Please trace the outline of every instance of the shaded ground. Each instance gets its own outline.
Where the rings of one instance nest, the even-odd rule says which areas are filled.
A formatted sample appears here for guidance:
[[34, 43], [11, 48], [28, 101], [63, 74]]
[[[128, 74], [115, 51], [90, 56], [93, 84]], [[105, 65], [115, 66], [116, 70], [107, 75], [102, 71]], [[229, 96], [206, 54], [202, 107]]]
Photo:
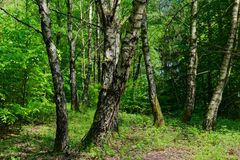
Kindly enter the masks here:
[[21, 129], [21, 128], [15, 125], [10, 125], [0, 124], [0, 140], [2, 139], [6, 139], [10, 137], [12, 136], [10, 135], [18, 134], [19, 134], [19, 133]]

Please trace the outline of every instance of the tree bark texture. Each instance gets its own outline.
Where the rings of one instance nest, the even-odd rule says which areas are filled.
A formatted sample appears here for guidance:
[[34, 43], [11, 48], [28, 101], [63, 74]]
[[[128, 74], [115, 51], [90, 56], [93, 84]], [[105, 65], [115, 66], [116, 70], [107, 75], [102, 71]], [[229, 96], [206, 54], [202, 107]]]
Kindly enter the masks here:
[[120, 51], [120, 35], [119, 22], [117, 12], [119, 7], [120, 1], [121, 0], [112, 0], [109, 2], [105, 1], [107, 0], [103, 0], [101, 1], [97, 1], [96, 5], [98, 6], [97, 9], [100, 17], [100, 21], [103, 29], [104, 39], [104, 51], [102, 67], [102, 76], [103, 88], [108, 88], [112, 81], [113, 75], [108, 73], [113, 73], [113, 72], [116, 67], [117, 62]]
[[[102, 68], [102, 88], [105, 88], [106, 90], [103, 90], [102, 94], [105, 95], [108, 88], [109, 88], [112, 82], [113, 78], [113, 73], [116, 68], [116, 66], [120, 52], [120, 48], [121, 44], [120, 39], [120, 30], [119, 26], [118, 11], [121, 0], [113, 0], [108, 2], [104, 1], [100, 2], [99, 0], [97, 3], [97, 8], [100, 18], [101, 23], [103, 27], [104, 39], [104, 50]], [[112, 126], [111, 130], [116, 131], [118, 131], [118, 116], [117, 112], [115, 112], [113, 125]]]
[[90, 81], [92, 70], [92, 27], [93, 11], [93, 0], [90, 0], [89, 9], [89, 21], [88, 38], [88, 68], [86, 78], [84, 83], [83, 96], [83, 103], [88, 106], [90, 105], [89, 98], [90, 94], [89, 96], [89, 89]]
[[73, 37], [73, 28], [72, 11], [72, 0], [67, 0], [67, 11], [68, 9], [67, 19], [68, 37], [69, 46], [70, 52], [70, 78], [71, 96], [71, 109], [77, 111], [79, 111], [79, 106], [77, 90], [77, 82], [76, 71], [75, 56], [76, 42]]
[[144, 17], [142, 23], [141, 30], [142, 30], [141, 34], [142, 42], [142, 48], [144, 56], [146, 72], [147, 74], [148, 83], [149, 91], [149, 98], [151, 103], [153, 116], [154, 118], [153, 124], [158, 127], [162, 125], [164, 125], [164, 118], [161, 109], [159, 101], [157, 97], [156, 86], [154, 79], [153, 70], [153, 68], [150, 57], [150, 53], [148, 40], [147, 25], [147, 16], [145, 11]]
[[47, 6], [46, 0], [39, 0], [39, 5], [38, 3], [41, 21], [42, 35], [45, 43], [49, 61], [53, 82], [55, 95], [56, 111], [56, 134], [54, 148], [55, 151], [64, 151], [66, 148], [68, 140], [68, 124], [66, 106], [66, 100], [64, 90], [64, 84], [61, 71], [58, 57], [56, 47], [52, 39], [51, 31], [49, 14], [49, 10]]
[[213, 93], [213, 95], [209, 104], [208, 109], [205, 120], [203, 124], [203, 128], [208, 131], [216, 129], [215, 128], [215, 127], [217, 116], [218, 109], [222, 99], [222, 95], [228, 78], [230, 74], [230, 64], [232, 55], [232, 51], [235, 37], [237, 29], [238, 17], [239, 3], [240, 0], [235, 0], [234, 3], [232, 14], [231, 28], [227, 44], [226, 49], [221, 66], [220, 71], [220, 73], [217, 85]]
[[198, 1], [196, 0], [192, 0], [192, 4], [191, 9], [192, 7], [191, 24], [191, 44], [189, 56], [189, 64], [188, 69], [187, 90], [186, 104], [185, 105], [183, 119], [184, 122], [189, 122], [191, 119], [195, 104], [195, 100], [196, 84], [197, 68], [198, 64], [197, 45], [197, 11]]
[[[128, 80], [131, 61], [136, 49], [136, 44], [138, 37], [138, 31], [140, 30], [143, 16], [143, 13], [145, 9], [146, 4], [146, 0], [134, 0], [133, 3], [133, 11], [129, 19], [128, 27], [124, 38], [122, 42], [121, 50], [118, 62], [117, 63], [116, 69], [108, 73], [112, 84], [103, 85], [103, 86], [100, 92], [98, 101], [97, 110], [95, 114], [93, 123], [89, 131], [82, 141], [81, 146], [82, 149], [88, 146], [92, 143], [97, 144], [101, 144], [102, 140], [105, 139], [108, 134], [112, 129], [114, 125], [116, 116], [118, 111], [119, 104], [121, 95], [123, 94], [127, 80]], [[113, 58], [110, 56], [110, 61]], [[110, 28], [108, 30], [112, 32]], [[110, 76], [111, 73], [114, 76]], [[115, 65], [112, 63], [113, 67]], [[101, 10], [104, 11], [104, 9]], [[111, 65], [110, 68], [111, 70]]]

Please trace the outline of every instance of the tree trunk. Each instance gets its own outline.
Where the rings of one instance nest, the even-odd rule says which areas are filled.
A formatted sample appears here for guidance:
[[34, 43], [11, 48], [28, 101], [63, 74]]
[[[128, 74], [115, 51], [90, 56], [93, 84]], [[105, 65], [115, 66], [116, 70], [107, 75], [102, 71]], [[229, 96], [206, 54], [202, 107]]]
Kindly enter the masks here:
[[156, 91], [156, 85], [154, 80], [153, 69], [150, 57], [149, 48], [148, 38], [147, 27], [147, 16], [145, 12], [141, 28], [142, 30], [141, 34], [142, 42], [142, 48], [144, 56], [145, 63], [147, 76], [149, 89], [149, 98], [151, 103], [154, 120], [154, 122], [153, 124], [158, 127], [162, 125], [164, 125], [164, 119], [159, 102]]
[[39, 0], [39, 11], [41, 19], [42, 36], [45, 43], [49, 61], [50, 66], [52, 75], [55, 94], [56, 112], [56, 133], [54, 149], [56, 151], [63, 151], [66, 149], [68, 138], [68, 123], [67, 119], [66, 100], [64, 90], [64, 84], [61, 71], [56, 47], [52, 39], [49, 14], [49, 10], [47, 6], [46, 0]]
[[[96, 45], [97, 51], [96, 49], [97, 53], [97, 58], [96, 56], [97, 60], [97, 77], [98, 83], [101, 83], [101, 56], [100, 41], [100, 28], [98, 27], [96, 27]], [[97, 26], [100, 26], [100, 18], [98, 12], [97, 13]]]
[[222, 63], [220, 70], [220, 74], [218, 82], [213, 94], [212, 98], [208, 107], [208, 109], [205, 120], [203, 124], [203, 128], [206, 130], [214, 130], [215, 128], [216, 121], [217, 117], [218, 108], [221, 102], [222, 98], [223, 91], [227, 81], [228, 77], [230, 74], [230, 64], [232, 53], [233, 45], [236, 33], [237, 28], [238, 14], [239, 6], [239, 2], [240, 0], [235, 0], [233, 8], [232, 17], [231, 28], [228, 40], [226, 49]]
[[[138, 61], [136, 55], [136, 53], [134, 57], [133, 68], [133, 80], [132, 93], [132, 97], [134, 104], [136, 100], [135, 91], [136, 83], [138, 82], [136, 82], [139, 76], [141, 68], [141, 64], [142, 54], [140, 53], [138, 57]], [[137, 60], [137, 64], [135, 64], [136, 62]], [[135, 68], [136, 65], [136, 70]], [[138, 42], [137, 43], [138, 45]]]
[[77, 84], [76, 71], [75, 58], [75, 54], [76, 42], [73, 37], [73, 28], [72, 11], [72, 0], [67, 0], [67, 7], [68, 13], [67, 18], [68, 24], [67, 22], [68, 32], [68, 37], [70, 53], [70, 78], [71, 96], [71, 109], [77, 111], [79, 111], [79, 107], [77, 91]]
[[197, 11], [198, 1], [196, 0], [192, 0], [192, 9], [191, 32], [191, 47], [189, 55], [188, 77], [187, 82], [187, 93], [186, 102], [184, 110], [183, 121], [185, 122], [189, 122], [191, 119], [195, 104], [195, 100], [196, 84], [197, 68], [198, 64], [197, 45]]
[[[59, 28], [59, 30], [62, 26], [61, 19], [61, 14], [59, 12], [61, 12], [61, 4], [60, 6], [61, 2], [60, 1], [56, 1], [56, 8], [58, 12], [57, 11], [56, 13], [56, 17], [57, 25]], [[60, 44], [61, 37], [61, 33], [62, 32], [58, 31], [56, 37], [56, 47], [58, 48]]]
[[[93, 123], [89, 131], [82, 141], [81, 145], [82, 149], [88, 146], [92, 143], [96, 144], [100, 144], [103, 139], [106, 138], [107, 134], [111, 131], [117, 114], [121, 95], [123, 94], [125, 87], [127, 81], [129, 76], [129, 70], [132, 58], [136, 48], [136, 44], [138, 37], [138, 31], [140, 31], [143, 14], [146, 4], [146, 0], [135, 0], [133, 3], [133, 12], [129, 19], [129, 24], [126, 33], [125, 37], [122, 42], [121, 50], [119, 60], [117, 64], [116, 69], [111, 72], [108, 72], [109, 75], [104, 78], [112, 79], [111, 84], [104, 84], [99, 94], [99, 98], [97, 108], [97, 110], [95, 114]], [[113, 63], [111, 67], [109, 65], [110, 69], [115, 66]], [[111, 61], [113, 57], [109, 57]], [[112, 29], [106, 28], [110, 31]], [[108, 35], [111, 37], [114, 35]], [[104, 9], [101, 10], [104, 11]]]
[[89, 22], [88, 39], [88, 69], [86, 78], [84, 83], [83, 96], [83, 103], [88, 106], [90, 105], [89, 100], [89, 89], [90, 81], [92, 70], [92, 28], [93, 6], [92, 7], [93, 3], [93, 0], [90, 0], [89, 11]]
[[142, 54], [139, 54], [138, 59], [139, 60], [135, 60], [133, 61], [137, 61], [136, 68], [135, 70], [135, 65], [134, 63], [133, 74], [133, 81], [136, 81], [138, 79], [140, 72], [141, 68], [141, 64]]
[[[85, 68], [85, 44], [84, 35], [83, 28], [81, 31], [81, 43], [83, 47], [82, 48], [83, 59], [82, 64], [82, 68], [81, 70], [83, 79], [85, 79], [86, 75]], [[80, 11], [80, 20], [81, 18], [80, 23], [80, 27], [82, 28], [83, 24], [83, 16], [82, 5], [82, 1], [84, 0], [80, 0], [80, 5], [79, 3]], [[82, 88], [84, 88], [84, 80], [82, 80]]]
[[[106, 4], [108, 3], [104, 2], [101, 3], [97, 2], [98, 9], [97, 7], [97, 9], [99, 13], [101, 20], [100, 20], [104, 29], [103, 28], [104, 36], [104, 51], [102, 67], [102, 88], [103, 88], [107, 89], [101, 93], [106, 96], [106, 91], [110, 86], [112, 82], [113, 78], [113, 73], [116, 68], [116, 66], [120, 52], [120, 32], [118, 16], [118, 12], [119, 6], [121, 1], [119, 0], [117, 1], [110, 1], [109, 8]], [[118, 131], [118, 115], [116, 111], [113, 120], [114, 118], [114, 125], [111, 126], [111, 130], [114, 131]], [[103, 12], [101, 8], [105, 8]]]

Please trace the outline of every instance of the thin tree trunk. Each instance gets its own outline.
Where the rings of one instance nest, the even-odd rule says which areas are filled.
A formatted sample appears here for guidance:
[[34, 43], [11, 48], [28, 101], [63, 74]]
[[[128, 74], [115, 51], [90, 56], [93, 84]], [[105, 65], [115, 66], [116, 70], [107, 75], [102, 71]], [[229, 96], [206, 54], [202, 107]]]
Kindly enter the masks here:
[[141, 64], [142, 54], [139, 54], [138, 59], [136, 71], [135, 70], [134, 68], [133, 71], [133, 81], [136, 81], [138, 79], [140, 72], [141, 68]]
[[[61, 9], [60, 1], [56, 1], [56, 8], [58, 12], [56, 13], [57, 23], [57, 27], [58, 25], [59, 29], [62, 27], [61, 20], [61, 14], [59, 12], [61, 12], [60, 8]], [[58, 48], [60, 44], [61, 34], [60, 30], [59, 32], [58, 30], [56, 37], [56, 47]]]
[[208, 107], [208, 109], [205, 120], [203, 124], [203, 128], [208, 131], [211, 130], [215, 129], [215, 127], [217, 116], [218, 108], [220, 104], [222, 99], [222, 95], [229, 75], [230, 75], [230, 64], [232, 53], [233, 45], [236, 33], [238, 20], [239, 0], [235, 0], [233, 8], [232, 17], [231, 28], [228, 40], [226, 49], [222, 63], [220, 70], [220, 74], [218, 82], [213, 94], [212, 98]]
[[158, 127], [162, 125], [164, 125], [164, 119], [159, 102], [158, 97], [157, 99], [156, 85], [154, 80], [153, 69], [150, 57], [149, 48], [148, 38], [147, 27], [147, 16], [145, 12], [141, 28], [142, 30], [141, 34], [142, 42], [142, 48], [144, 56], [145, 63], [147, 76], [149, 89], [149, 98], [151, 103], [153, 115], [154, 119], [153, 124]]
[[187, 93], [186, 102], [184, 110], [183, 120], [184, 122], [188, 122], [191, 120], [192, 114], [194, 110], [195, 102], [196, 83], [197, 69], [198, 64], [197, 45], [197, 11], [198, 1], [196, 0], [192, 0], [192, 9], [191, 32], [191, 47], [189, 55], [188, 77], [187, 84]]
[[89, 89], [90, 81], [92, 70], [92, 28], [93, 6], [93, 0], [90, 0], [89, 11], [89, 22], [88, 39], [88, 69], [86, 78], [84, 83], [83, 96], [83, 103], [88, 106], [90, 105], [89, 100]]
[[[98, 83], [101, 83], [101, 56], [100, 41], [100, 28], [98, 27], [96, 27], [96, 43], [97, 51], [96, 49], [97, 53], [97, 77]], [[100, 19], [99, 15], [97, 11], [97, 10], [96, 8], [97, 15], [96, 13], [97, 17], [97, 26], [100, 26]]]
[[98, 53], [95, 52], [97, 48], [96, 47], [98, 46], [95, 46], [95, 51], [93, 52], [94, 56], [93, 61], [93, 81], [95, 85], [96, 81], [96, 62], [97, 58], [96, 60], [97, 56], [96, 54]]
[[[210, 100], [211, 100], [212, 90], [212, 72], [210, 68], [209, 67], [209, 71], [207, 75], [207, 94], [205, 94], [205, 103], [204, 103], [206, 106], [207, 109], [207, 106]], [[208, 27], [208, 43], [211, 44], [212, 40], [212, 29], [210, 20], [207, 21]], [[212, 62], [210, 58], [208, 58], [207, 61], [207, 65], [210, 66]], [[210, 48], [209, 46], [209, 50], [211, 50]], [[211, 54], [210, 52], [207, 54]]]
[[[83, 79], [84, 79], [85, 79], [86, 75], [85, 66], [85, 44], [84, 35], [83, 28], [81, 31], [81, 42], [83, 47], [82, 48], [83, 59], [82, 64], [82, 68], [81, 72], [82, 70], [82, 75]], [[80, 27], [82, 28], [83, 24], [83, 17], [82, 4], [82, 0], [80, 0], [79, 4], [80, 10], [80, 20], [81, 18], [80, 23]], [[84, 88], [84, 80], [83, 80], [82, 81], [82, 88]]]
[[54, 88], [55, 93], [56, 113], [56, 133], [54, 149], [56, 151], [64, 151], [66, 148], [68, 140], [68, 122], [67, 118], [66, 101], [64, 90], [64, 84], [61, 71], [56, 47], [52, 39], [49, 14], [49, 10], [47, 6], [46, 0], [39, 0], [39, 11], [41, 19], [42, 36], [45, 43], [49, 61], [50, 66], [51, 70]]
[[[104, 84], [99, 94], [99, 98], [97, 108], [97, 110], [95, 114], [93, 123], [89, 131], [82, 141], [81, 146], [83, 148], [88, 147], [90, 143], [100, 144], [103, 139], [106, 138], [107, 134], [112, 130], [113, 124], [117, 114], [120, 100], [120, 98], [124, 92], [125, 86], [129, 76], [129, 70], [132, 58], [135, 52], [136, 48], [136, 44], [138, 37], [138, 31], [140, 31], [143, 14], [146, 4], [146, 0], [134, 0], [133, 3], [133, 12], [129, 19], [129, 26], [127, 29], [125, 37], [122, 42], [122, 45], [118, 63], [117, 64], [116, 69], [108, 73], [110, 78], [112, 77], [111, 84]], [[114, 67], [114, 63], [111, 64], [110, 69]], [[109, 36], [112, 37], [112, 35]]]
[[[142, 54], [140, 53], [138, 57], [138, 61], [136, 55], [136, 53], [134, 57], [133, 68], [133, 80], [132, 93], [132, 97], [134, 103], [136, 99], [135, 93], [135, 90], [136, 82], [138, 78], [140, 73], [141, 65]], [[136, 62], [137, 60], [137, 68], [135, 69], [136, 64], [135, 64]]]
[[67, 7], [68, 13], [67, 18], [68, 24], [67, 22], [68, 32], [68, 37], [70, 53], [70, 78], [71, 96], [71, 106], [72, 110], [79, 111], [79, 107], [77, 91], [77, 82], [76, 73], [75, 56], [76, 42], [73, 37], [73, 28], [72, 11], [72, 0], [67, 0]]

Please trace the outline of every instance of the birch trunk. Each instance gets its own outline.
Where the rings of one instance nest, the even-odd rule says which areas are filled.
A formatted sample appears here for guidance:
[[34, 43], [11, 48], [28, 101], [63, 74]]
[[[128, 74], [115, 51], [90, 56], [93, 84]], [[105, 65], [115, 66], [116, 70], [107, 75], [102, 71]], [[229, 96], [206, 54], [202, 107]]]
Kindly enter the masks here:
[[216, 87], [213, 93], [213, 95], [208, 107], [208, 109], [205, 120], [203, 124], [203, 128], [208, 131], [216, 129], [215, 128], [215, 127], [217, 116], [218, 108], [220, 104], [222, 99], [222, 95], [229, 75], [230, 75], [230, 61], [231, 61], [233, 45], [236, 33], [238, 20], [239, 0], [235, 0], [232, 13], [232, 17], [231, 28], [225, 52], [220, 70], [220, 74], [218, 82]]
[[[56, 8], [58, 12], [57, 11], [56, 13], [56, 17], [57, 25], [59, 28], [59, 30], [62, 26], [61, 19], [61, 14], [59, 12], [61, 12], [61, 5], [60, 1], [56, 1]], [[62, 32], [58, 31], [56, 37], [56, 47], [58, 48], [60, 44], [61, 37], [61, 33]]]
[[52, 38], [51, 31], [49, 14], [49, 10], [47, 6], [46, 0], [39, 0], [39, 11], [41, 19], [42, 36], [45, 43], [49, 61], [50, 66], [51, 70], [54, 88], [55, 95], [56, 111], [56, 134], [54, 148], [55, 151], [63, 151], [66, 149], [68, 138], [68, 124], [67, 117], [66, 104], [66, 100], [64, 90], [64, 84], [61, 71], [58, 57], [57, 52], [57, 50]]
[[[101, 56], [100, 41], [100, 28], [98, 27], [96, 27], [96, 43], [97, 51], [96, 49], [97, 53], [97, 58], [96, 56], [97, 60], [97, 77], [98, 83], [101, 83]], [[97, 13], [97, 26], [100, 26], [100, 18], [98, 12]]]
[[[81, 43], [83, 47], [82, 48], [83, 59], [82, 64], [82, 68], [81, 70], [83, 79], [86, 79], [85, 78], [86, 74], [85, 69], [85, 44], [84, 35], [83, 28], [81, 31]], [[80, 0], [79, 2], [80, 12], [80, 20], [81, 18], [80, 23], [80, 27], [82, 28], [83, 26], [83, 17], [82, 2], [84, 0]], [[82, 82], [82, 88], [84, 88], [84, 80]]]
[[[116, 69], [116, 64], [117, 64], [120, 51], [120, 30], [119, 26], [118, 11], [121, 0], [112, 1], [114, 0], [111, 1], [107, 3], [106, 1], [100, 2], [98, 1], [96, 5], [98, 6], [97, 8], [103, 28], [104, 38], [104, 50], [102, 68], [102, 88], [104, 88], [107, 90], [102, 92], [103, 95], [106, 95], [106, 92], [112, 83], [114, 70]], [[116, 131], [118, 131], [118, 118], [117, 111], [114, 116], [114, 121], [111, 130]]]
[[195, 100], [196, 84], [197, 68], [198, 64], [197, 45], [197, 15], [198, 1], [196, 0], [192, 0], [192, 4], [191, 27], [191, 46], [189, 56], [188, 76], [187, 83], [187, 95], [186, 102], [184, 110], [183, 121], [185, 122], [189, 122], [191, 119], [195, 104]]
[[[138, 37], [138, 32], [140, 29], [144, 11], [146, 4], [146, 0], [135, 0], [133, 3], [133, 11], [129, 19], [129, 24], [126, 33], [125, 37], [122, 41], [121, 51], [120, 53], [119, 60], [117, 64], [116, 69], [108, 73], [110, 75], [105, 78], [110, 78], [112, 84], [103, 85], [103, 86], [99, 94], [99, 98], [97, 108], [97, 110], [95, 114], [93, 123], [89, 131], [82, 141], [81, 147], [84, 148], [88, 146], [92, 143], [96, 144], [100, 144], [102, 141], [112, 129], [114, 125], [115, 120], [118, 110], [120, 99], [124, 91], [126, 83], [128, 79], [130, 66], [133, 55], [136, 49], [136, 44]], [[111, 61], [113, 57], [109, 57]], [[108, 29], [110, 32], [111, 30], [109, 27]], [[115, 65], [112, 63], [113, 67]]]
[[144, 17], [142, 23], [141, 29], [142, 29], [141, 35], [142, 41], [142, 48], [144, 56], [146, 70], [148, 82], [149, 92], [149, 98], [151, 103], [153, 116], [154, 118], [153, 124], [158, 127], [162, 125], [164, 125], [164, 119], [159, 102], [158, 97], [157, 99], [156, 85], [154, 80], [153, 69], [150, 57], [149, 48], [148, 38], [147, 27], [147, 16], [145, 12]]
[[90, 81], [92, 70], [92, 28], [93, 6], [92, 7], [93, 0], [90, 0], [89, 11], [89, 22], [88, 39], [88, 66], [87, 75], [84, 83], [83, 96], [83, 103], [88, 106], [90, 105], [89, 100], [89, 89]]
[[70, 78], [71, 96], [71, 109], [77, 111], [79, 111], [79, 107], [77, 91], [77, 84], [76, 71], [75, 56], [76, 42], [73, 37], [73, 28], [72, 11], [72, 0], [67, 0], [67, 8], [68, 12], [67, 16], [68, 38], [70, 53]]

